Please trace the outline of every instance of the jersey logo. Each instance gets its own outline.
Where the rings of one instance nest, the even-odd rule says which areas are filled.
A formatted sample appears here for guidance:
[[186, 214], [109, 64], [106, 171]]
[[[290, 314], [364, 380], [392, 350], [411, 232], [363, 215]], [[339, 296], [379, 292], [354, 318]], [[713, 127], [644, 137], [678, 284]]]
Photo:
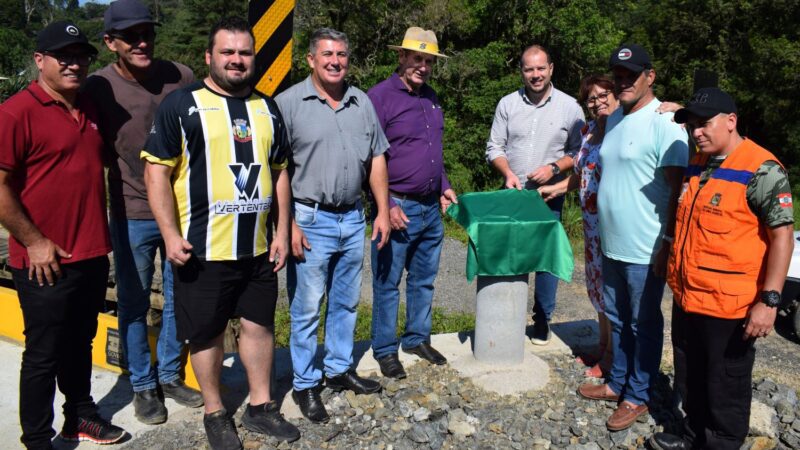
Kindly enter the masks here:
[[791, 193], [782, 193], [777, 195], [777, 198], [781, 207], [784, 208], [788, 208], [793, 206], [792, 197]]
[[258, 197], [258, 179], [262, 165], [254, 163], [246, 167], [244, 164], [238, 163], [228, 164], [235, 178], [234, 183], [238, 191], [240, 200], [251, 200]]
[[710, 201], [710, 204], [713, 206], [718, 206], [721, 200], [721, 193], [715, 193], [712, 197]]
[[252, 140], [251, 128], [248, 125], [247, 120], [243, 119], [234, 119], [233, 129], [234, 135], [234, 139], [239, 142], [248, 142]]

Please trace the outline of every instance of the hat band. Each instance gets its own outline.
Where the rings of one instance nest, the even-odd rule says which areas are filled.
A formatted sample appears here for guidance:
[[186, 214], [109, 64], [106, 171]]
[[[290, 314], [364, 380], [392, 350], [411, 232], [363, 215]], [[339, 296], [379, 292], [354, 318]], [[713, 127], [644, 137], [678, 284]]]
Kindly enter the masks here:
[[407, 49], [411, 50], [415, 50], [427, 53], [439, 53], [439, 49], [437, 43], [426, 42], [417, 40], [404, 39], [401, 47]]

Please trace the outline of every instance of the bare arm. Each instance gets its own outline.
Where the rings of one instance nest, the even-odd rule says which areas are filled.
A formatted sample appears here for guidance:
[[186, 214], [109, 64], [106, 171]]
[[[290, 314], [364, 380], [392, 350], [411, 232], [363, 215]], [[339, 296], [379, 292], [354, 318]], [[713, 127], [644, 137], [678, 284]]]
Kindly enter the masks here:
[[562, 180], [555, 184], [540, 186], [537, 190], [545, 201], [548, 201], [563, 195], [572, 190], [578, 189], [580, 182], [580, 176], [573, 172], [569, 177]]
[[[553, 167], [549, 164], [545, 164], [547, 165], [541, 166], [526, 176], [526, 177], [540, 185], [546, 183], [555, 175]], [[574, 164], [573, 157], [566, 155], [554, 162], [559, 168], [561, 172], [572, 169]]]
[[24, 212], [17, 195], [11, 186], [12, 173], [0, 168], [0, 222], [20, 243], [26, 247], [30, 263], [29, 272], [29, 279], [36, 277], [38, 284], [42, 287], [46, 279], [48, 285], [52, 286], [61, 274], [59, 262], [59, 258], [72, 258], [69, 254], [47, 238], [41, 232]]
[[[665, 178], [670, 191], [670, 195], [666, 214], [667, 222], [665, 227], [664, 236], [670, 237], [674, 237], [675, 225], [675, 217], [683, 179], [685, 168], [678, 166], [668, 166], [663, 168]], [[670, 243], [662, 240], [661, 245], [655, 256], [653, 264], [653, 271], [658, 276], [663, 278], [666, 274], [666, 269], [671, 247]]]
[[391, 231], [391, 227], [388, 208], [388, 172], [385, 158], [382, 154], [377, 156], [373, 157], [369, 177], [369, 184], [377, 206], [377, 214], [373, 224], [373, 231], [371, 240], [375, 241], [380, 233], [380, 240], [376, 248], [380, 249], [385, 245], [389, 238]]
[[278, 271], [284, 267], [289, 250], [289, 246], [290, 210], [289, 204], [291, 200], [291, 191], [288, 172], [285, 168], [280, 170], [272, 170], [272, 174], [274, 198], [274, 206], [273, 211], [276, 228], [276, 232], [270, 245], [270, 251], [269, 260], [275, 263], [274, 271]]
[[[782, 291], [794, 247], [793, 230], [792, 223], [772, 228], [767, 228], [769, 243], [766, 271], [763, 290], [768, 291]], [[756, 337], [762, 337], [768, 335], [774, 325], [778, 307], [770, 307], [758, 300], [750, 310], [745, 324], [744, 339]]]
[[173, 167], [165, 165], [146, 162], [144, 176], [148, 197], [149, 204], [165, 243], [167, 259], [176, 266], [183, 266], [191, 257], [191, 244], [182, 237], [177, 224], [174, 204], [172, 187], [170, 181]]
[[523, 187], [519, 179], [513, 172], [510, 168], [508, 161], [505, 157], [497, 157], [491, 161], [492, 166], [505, 178], [505, 187], [510, 189], [513, 188], [519, 190], [521, 190]]

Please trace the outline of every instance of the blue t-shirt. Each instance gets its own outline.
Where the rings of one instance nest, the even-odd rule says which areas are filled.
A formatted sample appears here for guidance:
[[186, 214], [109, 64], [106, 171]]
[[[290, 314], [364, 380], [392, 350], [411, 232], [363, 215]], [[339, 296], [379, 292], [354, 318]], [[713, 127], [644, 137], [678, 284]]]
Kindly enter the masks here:
[[687, 134], [683, 128], [672, 121], [672, 114], [660, 114], [655, 111], [662, 102], [655, 99], [638, 111], [624, 116], [621, 106], [608, 118], [605, 135], [600, 151], [600, 162], [603, 170], [598, 193], [598, 209], [602, 252], [605, 256], [620, 261], [639, 264], [650, 264], [653, 255], [660, 245], [659, 240], [668, 220], [667, 214], [670, 191], [662, 168], [673, 166], [686, 167], [688, 160]]

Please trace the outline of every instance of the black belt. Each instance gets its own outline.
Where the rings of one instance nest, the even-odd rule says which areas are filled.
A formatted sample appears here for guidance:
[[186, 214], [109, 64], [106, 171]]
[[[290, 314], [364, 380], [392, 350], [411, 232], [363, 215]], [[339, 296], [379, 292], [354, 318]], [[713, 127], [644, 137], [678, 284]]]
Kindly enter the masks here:
[[328, 205], [320, 203], [295, 200], [296, 203], [306, 206], [310, 208], [315, 208], [326, 212], [337, 213], [341, 213], [349, 211], [355, 208], [357, 205], [356, 203], [350, 204], [345, 204], [337, 206], [333, 205]]
[[418, 194], [402, 193], [391, 190], [389, 190], [390, 196], [395, 197], [402, 199], [406, 199], [419, 202], [423, 202], [428, 201], [434, 198], [438, 198], [438, 195], [435, 193], [422, 194]]

